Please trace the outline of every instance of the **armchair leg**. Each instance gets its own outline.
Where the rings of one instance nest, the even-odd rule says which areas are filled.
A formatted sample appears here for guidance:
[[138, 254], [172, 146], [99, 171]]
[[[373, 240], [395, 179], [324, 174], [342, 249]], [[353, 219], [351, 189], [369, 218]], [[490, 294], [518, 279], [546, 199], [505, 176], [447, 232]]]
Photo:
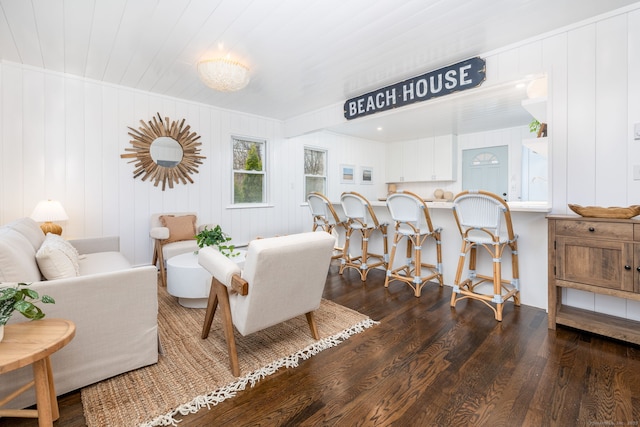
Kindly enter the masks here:
[[320, 337], [315, 320], [314, 314], [313, 312], [309, 312], [305, 314], [311, 331], [311, 333], [314, 339], [318, 340], [321, 338]]
[[201, 338], [204, 339], [208, 338], [213, 319], [215, 315], [216, 310], [218, 306], [218, 299], [217, 294], [215, 289], [215, 285], [213, 282], [217, 279], [212, 278], [208, 300], [204, 323], [201, 335]]
[[227, 287], [214, 277], [212, 279], [210, 292], [202, 335], [203, 339], [207, 337], [213, 320], [217, 306], [220, 305], [222, 313], [222, 322], [230, 360], [230, 367], [233, 375], [239, 378], [240, 374], [239, 363], [236, 346]]

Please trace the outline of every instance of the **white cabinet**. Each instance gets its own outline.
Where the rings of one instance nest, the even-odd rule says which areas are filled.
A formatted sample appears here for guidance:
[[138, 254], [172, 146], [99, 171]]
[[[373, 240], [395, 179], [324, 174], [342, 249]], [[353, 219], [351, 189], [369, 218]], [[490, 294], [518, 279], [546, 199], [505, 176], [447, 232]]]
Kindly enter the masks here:
[[522, 139], [522, 144], [530, 150], [544, 157], [544, 158], [548, 158], [548, 137], [541, 137], [539, 138]]
[[457, 177], [457, 171], [456, 167], [457, 163], [457, 135], [446, 135], [435, 137], [433, 146], [431, 168], [426, 171], [431, 172], [430, 177], [430, 181], [455, 181]]
[[386, 165], [387, 173], [387, 182], [413, 182], [436, 181], [452, 181], [456, 180], [457, 138], [454, 134], [435, 137], [392, 143], [388, 144]]
[[402, 143], [403, 149], [404, 181], [413, 182], [422, 181], [422, 169], [421, 165], [422, 161], [425, 157], [424, 145], [423, 140], [410, 140]]
[[387, 143], [386, 152], [386, 159], [385, 163], [386, 167], [386, 182], [404, 182], [405, 173], [403, 160], [404, 156], [404, 146], [402, 142]]

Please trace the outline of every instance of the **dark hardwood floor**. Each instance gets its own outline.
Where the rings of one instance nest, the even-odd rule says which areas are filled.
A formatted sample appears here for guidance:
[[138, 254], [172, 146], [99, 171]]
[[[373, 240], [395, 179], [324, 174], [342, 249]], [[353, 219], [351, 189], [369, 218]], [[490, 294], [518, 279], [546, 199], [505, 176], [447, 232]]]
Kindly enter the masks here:
[[[460, 301], [455, 310], [449, 307], [451, 287], [425, 287], [421, 298], [416, 298], [408, 287], [395, 281], [388, 289], [383, 288], [384, 271], [373, 271], [364, 285], [355, 271], [347, 271], [344, 276], [337, 275], [337, 264], [332, 264], [324, 297], [366, 314], [381, 323], [334, 348], [326, 350], [292, 369], [283, 369], [235, 397], [216, 406], [185, 417], [179, 426], [298, 426], [302, 425], [359, 426], [386, 425], [409, 426], [582, 426], [638, 425], [640, 421], [640, 347], [565, 328], [548, 331], [546, 311], [531, 307], [506, 305], [502, 324], [495, 321], [491, 310], [478, 301]], [[79, 391], [60, 397], [61, 418], [54, 425], [75, 427], [85, 425]], [[0, 426], [36, 426], [36, 420], [0, 419]]]

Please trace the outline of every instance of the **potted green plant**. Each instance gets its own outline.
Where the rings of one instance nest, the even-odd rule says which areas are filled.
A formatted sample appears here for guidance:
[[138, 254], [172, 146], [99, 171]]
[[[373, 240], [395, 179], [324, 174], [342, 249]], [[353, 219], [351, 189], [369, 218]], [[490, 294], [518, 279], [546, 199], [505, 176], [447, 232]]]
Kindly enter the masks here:
[[547, 125], [548, 124], [539, 122], [537, 119], [534, 119], [530, 122], [529, 127], [530, 133], [536, 133], [538, 138], [547, 136]]
[[237, 256], [239, 254], [235, 250], [235, 245], [227, 245], [226, 243], [232, 240], [222, 229], [220, 225], [216, 225], [212, 230], [205, 225], [204, 229], [195, 236], [199, 247], [202, 248], [205, 246], [214, 246], [223, 254], [229, 257]]
[[46, 294], [41, 296], [35, 291], [26, 287], [31, 284], [19, 283], [14, 286], [6, 286], [0, 287], [0, 341], [2, 340], [4, 332], [4, 326], [16, 310], [27, 318], [33, 320], [43, 319], [45, 316], [44, 312], [34, 304], [38, 302], [47, 303], [55, 303], [54, 299]]

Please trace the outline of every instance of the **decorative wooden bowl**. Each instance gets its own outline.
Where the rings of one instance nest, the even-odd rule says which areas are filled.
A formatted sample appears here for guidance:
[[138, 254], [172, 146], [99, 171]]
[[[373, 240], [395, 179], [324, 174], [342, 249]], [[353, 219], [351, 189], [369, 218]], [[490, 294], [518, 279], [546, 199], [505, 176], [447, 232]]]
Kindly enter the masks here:
[[628, 207], [606, 207], [588, 206], [584, 207], [576, 204], [568, 204], [568, 207], [574, 212], [584, 217], [603, 218], [626, 219], [632, 218], [640, 214], [640, 205], [632, 205]]

